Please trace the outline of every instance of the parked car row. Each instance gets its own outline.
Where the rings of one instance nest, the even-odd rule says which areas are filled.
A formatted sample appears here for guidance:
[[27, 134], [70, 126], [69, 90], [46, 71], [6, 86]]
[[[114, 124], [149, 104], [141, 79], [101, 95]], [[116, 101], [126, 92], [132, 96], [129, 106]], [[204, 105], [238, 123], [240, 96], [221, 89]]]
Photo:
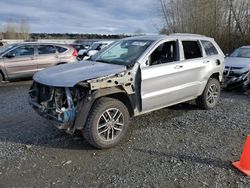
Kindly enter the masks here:
[[80, 61], [78, 60], [84, 60], [88, 59], [99, 51], [111, 44], [114, 41], [84, 41], [86, 42], [72, 44], [68, 45], [51, 43], [28, 42], [6, 45], [6, 44], [0, 48], [0, 83], [3, 81], [8, 81], [14, 79], [20, 78], [31, 77], [37, 72], [45, 68], [57, 65], [71, 63], [75, 63]]

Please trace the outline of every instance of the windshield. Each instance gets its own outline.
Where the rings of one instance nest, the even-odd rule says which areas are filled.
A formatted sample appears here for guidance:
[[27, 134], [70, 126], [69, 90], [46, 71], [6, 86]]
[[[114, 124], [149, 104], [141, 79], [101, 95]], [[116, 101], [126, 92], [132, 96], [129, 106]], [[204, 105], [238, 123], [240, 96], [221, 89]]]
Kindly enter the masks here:
[[154, 41], [148, 40], [123, 40], [116, 42], [114, 45], [107, 49], [103, 51], [97, 55], [93, 58], [94, 61], [98, 61], [108, 63], [124, 65], [128, 65], [136, 62], [136, 61], [142, 54], [152, 43]]
[[6, 51], [7, 50], [13, 47], [15, 45], [6, 45], [2, 47], [0, 47], [0, 55]]
[[247, 58], [250, 58], [250, 48], [239, 48], [235, 50], [230, 56], [231, 57]]

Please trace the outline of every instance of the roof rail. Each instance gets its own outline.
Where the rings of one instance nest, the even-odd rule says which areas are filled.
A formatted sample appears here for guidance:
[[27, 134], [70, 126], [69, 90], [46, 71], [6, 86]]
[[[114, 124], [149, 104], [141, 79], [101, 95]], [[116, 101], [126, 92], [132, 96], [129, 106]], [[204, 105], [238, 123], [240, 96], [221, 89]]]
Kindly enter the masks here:
[[173, 35], [186, 36], [200, 36], [207, 37], [204, 35], [199, 34], [185, 33], [173, 33], [168, 35]]

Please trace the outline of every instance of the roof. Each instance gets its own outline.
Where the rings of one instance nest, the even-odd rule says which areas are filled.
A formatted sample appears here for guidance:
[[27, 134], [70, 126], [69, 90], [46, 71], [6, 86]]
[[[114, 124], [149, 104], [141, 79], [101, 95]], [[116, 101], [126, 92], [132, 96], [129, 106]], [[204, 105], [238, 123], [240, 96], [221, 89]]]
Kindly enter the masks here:
[[132, 40], [130, 39], [139, 40], [152, 40], [157, 41], [155, 40], [170, 39], [182, 38], [189, 39], [207, 39], [214, 40], [211, 38], [207, 37], [203, 35], [196, 34], [182, 33], [172, 33], [174, 34], [166, 35], [146, 35], [130, 37], [123, 39], [126, 40]]
[[51, 42], [52, 43], [45, 42], [47, 43], [43, 42], [23, 42], [19, 43], [13, 43], [9, 45], [15, 46], [24, 45], [24, 44], [31, 45], [52, 45], [67, 46], [71, 46], [68, 44], [57, 43]]

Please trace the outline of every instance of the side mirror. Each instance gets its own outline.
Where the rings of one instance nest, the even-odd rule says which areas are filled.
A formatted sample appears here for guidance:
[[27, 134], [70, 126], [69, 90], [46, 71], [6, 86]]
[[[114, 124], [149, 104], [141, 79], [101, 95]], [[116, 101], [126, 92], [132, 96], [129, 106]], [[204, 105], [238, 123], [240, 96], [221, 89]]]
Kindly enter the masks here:
[[9, 53], [4, 56], [7, 58], [14, 58], [15, 56], [15, 54], [11, 53]]

